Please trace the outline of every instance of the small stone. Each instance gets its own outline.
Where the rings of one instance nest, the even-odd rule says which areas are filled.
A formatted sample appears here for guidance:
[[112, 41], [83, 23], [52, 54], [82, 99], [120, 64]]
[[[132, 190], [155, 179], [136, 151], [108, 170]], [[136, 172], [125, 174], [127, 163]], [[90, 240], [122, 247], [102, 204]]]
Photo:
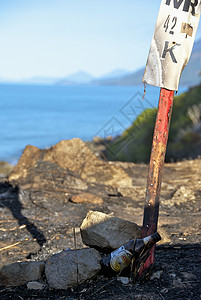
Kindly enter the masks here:
[[192, 280], [196, 279], [196, 277], [193, 273], [185, 272], [181, 272], [181, 273], [185, 280]]
[[30, 262], [19, 262], [10, 264], [2, 267], [0, 271], [0, 285], [9, 286], [17, 286], [25, 284], [29, 283], [28, 282], [37, 280], [43, 275], [45, 267], [45, 263], [43, 262], [32, 261]]
[[183, 280], [179, 277], [175, 278], [173, 280], [173, 286], [176, 287], [184, 287], [185, 285], [185, 283], [181, 281]]
[[83, 243], [88, 246], [98, 248], [105, 248], [116, 249], [128, 242], [131, 239], [137, 238], [141, 238], [141, 231], [140, 227], [136, 224], [101, 212], [95, 211], [89, 211], [86, 217], [81, 225], [80, 229]]
[[32, 290], [30, 289], [35, 290], [40, 290], [44, 289], [45, 286], [39, 282], [37, 281], [31, 281], [33, 282], [29, 282], [27, 285], [27, 289]]
[[48, 283], [51, 288], [60, 289], [67, 289], [83, 282], [88, 279], [92, 278], [98, 274], [101, 268], [100, 262], [101, 258], [99, 252], [94, 249], [84, 248], [84, 249], [64, 251], [54, 255], [50, 257], [46, 263], [46, 266], [45, 270], [46, 276]]
[[160, 271], [154, 272], [150, 278], [150, 280], [159, 279], [160, 279], [161, 276], [163, 272], [162, 270]]
[[77, 203], [88, 203], [99, 204], [103, 204], [103, 199], [100, 197], [99, 197], [96, 195], [89, 193], [83, 193], [76, 195], [72, 196], [70, 200], [72, 201], [70, 202]]
[[173, 279], [176, 278], [176, 274], [174, 273], [170, 273], [170, 275]]
[[195, 192], [194, 190], [188, 187], [182, 186], [178, 189], [177, 189], [170, 200], [166, 201], [163, 202], [164, 205], [180, 205], [188, 201], [192, 201], [196, 199]]
[[164, 227], [159, 227], [159, 230], [158, 231], [161, 236], [161, 240], [157, 243], [157, 245], [166, 244], [170, 243], [171, 241], [170, 237], [169, 236], [169, 235]]
[[163, 294], [164, 293], [165, 294], [169, 292], [168, 288], [164, 288], [159, 291]]
[[129, 278], [127, 277], [118, 277], [117, 280], [121, 282], [123, 284], [128, 285], [129, 283]]

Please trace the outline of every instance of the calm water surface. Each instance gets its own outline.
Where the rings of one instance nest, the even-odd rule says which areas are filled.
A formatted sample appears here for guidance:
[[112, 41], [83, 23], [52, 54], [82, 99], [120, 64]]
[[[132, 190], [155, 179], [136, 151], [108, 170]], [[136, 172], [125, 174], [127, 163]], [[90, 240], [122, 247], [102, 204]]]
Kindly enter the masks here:
[[[143, 85], [131, 87], [99, 86], [52, 86], [5, 84], [0, 84], [0, 118], [1, 122], [0, 131], [1, 142], [0, 153], [0, 160], [4, 160], [12, 163], [16, 163], [26, 145], [30, 144], [41, 148], [45, 148], [53, 145], [63, 139], [69, 139], [78, 137], [85, 141], [92, 140], [94, 136], [98, 136], [105, 137], [109, 135], [115, 136], [122, 133], [133, 121], [142, 110], [149, 107], [156, 107], [158, 103], [159, 93], [159, 88], [148, 86], [145, 98], [142, 102], [142, 97], [144, 90]], [[186, 88], [182, 88], [179, 92], [183, 92]]]

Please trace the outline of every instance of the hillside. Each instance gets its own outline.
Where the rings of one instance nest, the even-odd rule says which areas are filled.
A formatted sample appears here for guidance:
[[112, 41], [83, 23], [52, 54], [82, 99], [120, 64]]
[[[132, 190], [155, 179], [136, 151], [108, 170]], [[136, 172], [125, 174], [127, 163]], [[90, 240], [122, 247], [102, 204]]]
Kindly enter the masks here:
[[[195, 158], [201, 154], [201, 85], [192, 88], [187, 92], [175, 98], [174, 103], [167, 150], [166, 161], [179, 160], [186, 158]], [[154, 127], [157, 110], [156, 108], [152, 109], [148, 109], [141, 113], [128, 129], [123, 132], [122, 136], [116, 138], [108, 144], [106, 153], [106, 157], [111, 160], [129, 161], [136, 162], [148, 162], [150, 154]]]
[[[190, 59], [188, 63], [181, 76], [180, 83], [180, 85], [187, 86], [192, 86], [200, 83], [201, 81], [200, 73], [201, 69], [201, 40], [199, 40], [194, 43], [194, 45]], [[102, 79], [92, 81], [93, 84], [104, 85], [136, 85], [141, 83], [145, 67], [143, 67], [138, 70], [130, 74], [116, 78]]]

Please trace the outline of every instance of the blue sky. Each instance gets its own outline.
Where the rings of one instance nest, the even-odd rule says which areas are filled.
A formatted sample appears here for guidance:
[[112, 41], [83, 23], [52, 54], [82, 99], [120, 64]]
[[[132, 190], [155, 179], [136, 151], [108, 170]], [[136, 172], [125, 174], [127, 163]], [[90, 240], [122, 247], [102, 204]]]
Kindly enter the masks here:
[[[42, 77], [64, 77], [72, 73], [82, 70], [86, 71], [96, 76], [100, 76], [115, 69], [124, 69], [132, 71], [145, 65], [161, 0], [146, 0], [142, 1], [132, 0], [0, 0], [0, 37], [1, 41], [0, 54], [0, 78], [4, 78], [12, 80], [19, 80], [37, 76]], [[199, 25], [196, 39], [201, 38], [201, 26]]]

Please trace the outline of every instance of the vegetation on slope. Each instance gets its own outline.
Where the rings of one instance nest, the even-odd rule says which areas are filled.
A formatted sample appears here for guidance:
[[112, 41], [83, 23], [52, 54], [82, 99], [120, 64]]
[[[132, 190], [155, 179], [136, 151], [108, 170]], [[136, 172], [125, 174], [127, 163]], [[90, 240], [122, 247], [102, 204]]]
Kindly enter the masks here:
[[[188, 92], [176, 97], [175, 96], [172, 116], [166, 157], [166, 161], [179, 160], [186, 158], [195, 158], [199, 155], [201, 155], [201, 85], [191, 88]], [[129, 128], [123, 132], [122, 136], [115, 138], [108, 146], [106, 155], [108, 159], [113, 160], [140, 162], [148, 162], [150, 156], [152, 140], [157, 109], [148, 109], [141, 113]]]

